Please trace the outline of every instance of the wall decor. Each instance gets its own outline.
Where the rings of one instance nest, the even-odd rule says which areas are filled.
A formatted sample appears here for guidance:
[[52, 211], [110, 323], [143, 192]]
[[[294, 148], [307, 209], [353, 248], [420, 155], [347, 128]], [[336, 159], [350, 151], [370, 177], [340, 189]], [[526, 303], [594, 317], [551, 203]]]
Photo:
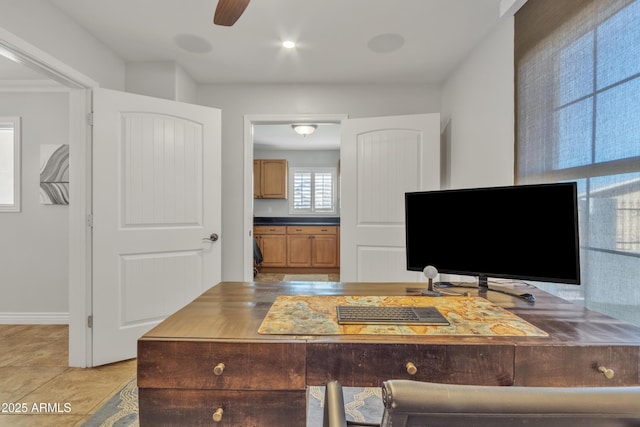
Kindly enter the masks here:
[[69, 205], [69, 144], [63, 144], [57, 145], [49, 144], [41, 144], [40, 167], [40, 200], [42, 204]]

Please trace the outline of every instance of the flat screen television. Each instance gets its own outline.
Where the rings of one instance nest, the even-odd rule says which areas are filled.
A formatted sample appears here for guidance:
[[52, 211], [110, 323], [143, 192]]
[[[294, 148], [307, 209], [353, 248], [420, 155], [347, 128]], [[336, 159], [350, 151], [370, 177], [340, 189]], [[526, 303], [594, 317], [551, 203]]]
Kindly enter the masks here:
[[441, 273], [478, 276], [480, 286], [487, 286], [487, 277], [505, 278], [573, 284], [580, 284], [580, 274], [577, 193], [576, 182], [419, 192], [405, 193], [406, 245], [407, 270], [412, 271], [422, 271], [427, 266], [432, 265]]

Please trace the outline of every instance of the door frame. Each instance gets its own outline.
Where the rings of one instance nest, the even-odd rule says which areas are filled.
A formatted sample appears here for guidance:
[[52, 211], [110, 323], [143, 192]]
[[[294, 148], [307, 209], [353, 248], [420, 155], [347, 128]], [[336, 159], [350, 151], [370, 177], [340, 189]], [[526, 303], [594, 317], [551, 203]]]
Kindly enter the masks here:
[[91, 366], [92, 356], [92, 332], [88, 324], [89, 317], [92, 313], [92, 266], [91, 262], [92, 234], [89, 224], [92, 194], [91, 129], [88, 118], [91, 111], [91, 96], [93, 88], [100, 87], [97, 82], [10, 32], [0, 26], [0, 54], [14, 61], [32, 68], [64, 86], [69, 94], [69, 142], [70, 148], [69, 179], [73, 183], [70, 188], [69, 223], [69, 318], [69, 367], [84, 367]]
[[244, 213], [243, 228], [244, 232], [243, 245], [243, 281], [253, 281], [253, 170], [254, 150], [253, 125], [285, 124], [289, 124], [297, 122], [328, 123], [341, 124], [342, 120], [347, 119], [349, 114], [294, 114], [252, 114], [244, 116], [244, 187], [243, 195]]

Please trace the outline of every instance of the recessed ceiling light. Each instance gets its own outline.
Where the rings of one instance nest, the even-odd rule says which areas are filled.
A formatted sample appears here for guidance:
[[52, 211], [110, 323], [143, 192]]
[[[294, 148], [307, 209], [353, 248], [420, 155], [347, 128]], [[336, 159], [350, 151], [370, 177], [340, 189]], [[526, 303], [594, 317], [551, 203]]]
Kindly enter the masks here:
[[295, 48], [296, 45], [295, 42], [289, 40], [282, 42], [282, 45], [284, 48], [291, 49]]

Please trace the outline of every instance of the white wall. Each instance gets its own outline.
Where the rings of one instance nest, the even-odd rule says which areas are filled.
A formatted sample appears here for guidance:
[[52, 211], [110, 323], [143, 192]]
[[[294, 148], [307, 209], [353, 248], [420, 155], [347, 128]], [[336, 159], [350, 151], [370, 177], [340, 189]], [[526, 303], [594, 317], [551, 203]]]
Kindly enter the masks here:
[[514, 21], [513, 17], [505, 17], [499, 26], [492, 31], [473, 51], [449, 78], [442, 87], [441, 114], [443, 125], [446, 129], [447, 146], [449, 175], [446, 180], [451, 188], [459, 188], [513, 184], [514, 166], [514, 80], [513, 53]]
[[154, 61], [150, 62], [128, 62], [126, 66], [126, 83], [125, 88], [127, 92], [190, 103], [195, 103], [197, 90], [197, 86], [191, 77], [174, 61]]
[[0, 314], [0, 323], [66, 323], [68, 319], [68, 290], [69, 206], [43, 205], [39, 200], [40, 144], [68, 144], [69, 126], [69, 102], [67, 93], [14, 93], [0, 92], [0, 116], [20, 116], [22, 120], [22, 191], [22, 211], [17, 213], [0, 213]]
[[[254, 159], [286, 159], [289, 167], [330, 167], [337, 168], [340, 157], [340, 150], [254, 150]], [[289, 214], [289, 200], [285, 199], [254, 199], [254, 217], [280, 217], [297, 216]], [[303, 215], [304, 217], [317, 216], [321, 216], [340, 217], [339, 202], [337, 200], [336, 212], [328, 215], [308, 214]]]
[[[467, 188], [514, 184], [514, 84], [513, 51], [514, 23], [513, 17], [504, 17], [500, 25], [484, 38], [442, 86], [441, 112], [442, 122], [442, 152], [444, 156], [442, 165], [447, 175], [443, 177], [444, 188]], [[442, 275], [441, 280], [475, 280], [475, 278], [452, 275]]]
[[[445, 140], [449, 142], [448, 181], [451, 187], [483, 186], [513, 183], [513, 18], [508, 18], [484, 40], [478, 46], [443, 86], [402, 84], [392, 85], [208, 85], [195, 88], [186, 76], [177, 75], [177, 99], [222, 109], [222, 171], [223, 175], [222, 206], [223, 280], [241, 280], [243, 276], [243, 213], [244, 148], [243, 117], [249, 114], [347, 114], [354, 117], [440, 112], [450, 134]], [[0, 26], [95, 80], [103, 87], [119, 90], [125, 89], [125, 62], [108, 48], [44, 0], [0, 0]], [[28, 292], [46, 296], [53, 310], [66, 310], [66, 293], [60, 300], [64, 305], [57, 304], [57, 293], [43, 288]], [[47, 309], [36, 299], [27, 310], [36, 311]], [[48, 248], [48, 252], [67, 253], [66, 246], [64, 250]], [[57, 242], [56, 235], [46, 240]], [[66, 225], [55, 230], [66, 229]]]
[[177, 66], [176, 72], [175, 83], [176, 88], [175, 93], [176, 93], [175, 100], [182, 102], [195, 104], [197, 100], [198, 86], [191, 76], [181, 67]]
[[125, 62], [109, 48], [61, 12], [48, 1], [38, 0], [0, 0], [0, 27], [43, 51], [77, 71], [95, 80], [102, 87], [117, 90], [124, 90], [125, 84]]
[[222, 221], [223, 267], [222, 280], [243, 280], [244, 208], [243, 203], [244, 159], [244, 115], [285, 114], [347, 114], [351, 117], [377, 116], [440, 112], [440, 93], [437, 86], [427, 85], [290, 85], [210, 85], [201, 87], [198, 96], [198, 104], [222, 109]]

